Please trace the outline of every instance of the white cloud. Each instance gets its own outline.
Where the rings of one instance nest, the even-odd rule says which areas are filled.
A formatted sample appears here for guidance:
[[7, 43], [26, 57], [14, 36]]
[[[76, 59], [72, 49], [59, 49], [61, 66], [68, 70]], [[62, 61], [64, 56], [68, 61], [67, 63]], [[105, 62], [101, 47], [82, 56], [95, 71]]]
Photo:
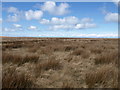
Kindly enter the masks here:
[[105, 20], [108, 22], [118, 22], [118, 13], [107, 13], [105, 17]]
[[[106, 9], [106, 5], [104, 5], [104, 7], [102, 9], [103, 14], [105, 14], [105, 17], [104, 18], [106, 22], [114, 22], [118, 23], [120, 20], [118, 17], [120, 16], [117, 11], [116, 13], [114, 12], [115, 13], [107, 11]], [[119, 2], [120, 0], [110, 0], [118, 6], [119, 4]]]
[[71, 25], [54, 25], [49, 28], [55, 30], [62, 29], [73, 29], [75, 27]]
[[1, 30], [7, 32], [15, 31], [16, 30], [12, 28], [8, 28], [6, 27]]
[[77, 17], [73, 16], [69, 16], [69, 17], [62, 18], [52, 17], [51, 20], [43, 19], [39, 22], [42, 24], [53, 24], [57, 25], [62, 24], [76, 24], [80, 21], [79, 20]]
[[57, 15], [63, 15], [68, 13], [69, 12], [68, 7], [69, 9], [69, 5], [66, 3], [61, 3], [58, 7], [55, 2], [51, 1], [48, 1], [44, 3], [45, 4], [41, 6], [41, 9], [44, 11], [46, 11], [50, 13], [50, 14]]
[[[22, 11], [19, 10], [15, 7], [9, 7], [7, 10], [7, 11], [9, 14], [7, 17], [7, 21], [14, 22], [16, 22], [22, 19], [32, 20], [33, 19], [39, 20], [43, 15], [43, 12], [39, 10], [37, 10], [33, 11], [33, 10], [24, 11], [20, 10]], [[11, 15], [11, 13], [12, 13], [12, 14]]]
[[79, 20], [77, 17], [73, 16], [69, 16], [69, 17], [62, 18], [58, 18], [54, 17], [51, 19], [51, 23], [54, 24], [76, 24], [80, 21]]
[[92, 22], [94, 20], [90, 18], [84, 18], [80, 21], [84, 23], [88, 22]]
[[8, 28], [4, 28], [1, 30], [5, 31], [9, 31], [9, 29]]
[[52, 18], [51, 19], [50, 24], [63, 24], [67, 21], [64, 19], [54, 17]]
[[37, 36], [44, 37], [51, 37], [49, 36], [54, 37], [60, 37], [58, 36], [63, 37], [77, 37], [90, 38], [90, 37], [95, 38], [117, 38], [118, 36], [118, 34], [112, 33], [108, 34], [102, 33], [104, 34], [100, 33], [102, 34], [93, 34], [95, 33], [91, 34], [93, 33], [89, 34], [81, 34], [77, 33], [79, 34], [73, 33], [73, 34], [59, 33], [54, 33], [50, 34], [41, 34]]
[[46, 19], [43, 19], [39, 22], [42, 24], [49, 24], [50, 22], [50, 21]]
[[19, 24], [13, 24], [13, 26], [17, 28], [21, 28], [22, 26]]
[[94, 23], [85, 23], [85, 28], [91, 28], [96, 27], [96, 24]]
[[8, 13], [16, 13], [20, 11], [15, 7], [10, 7], [7, 9]]
[[7, 17], [7, 21], [11, 22], [15, 22], [19, 21], [20, 17], [19, 18], [18, 14], [14, 14], [12, 15], [8, 15]]
[[8, 9], [7, 7], [8, 16], [7, 17], [7, 21], [12, 22], [16, 22], [22, 19], [24, 15], [24, 11], [17, 10], [19, 9], [15, 7], [9, 7]]
[[58, 12], [54, 14], [58, 15], [63, 15], [68, 13], [69, 12], [67, 8], [70, 6], [66, 3], [61, 3], [60, 6], [57, 7], [57, 10]]
[[0, 23], [2, 23], [2, 18], [0, 18]]
[[43, 12], [39, 10], [34, 11], [32, 10], [28, 10], [30, 11], [26, 11], [25, 14], [26, 19], [29, 20], [35, 19], [38, 20], [43, 16]]
[[76, 24], [80, 21], [79, 20], [78, 18], [74, 16], [72, 16], [64, 18], [65, 22], [65, 23], [70, 24]]
[[96, 27], [96, 24], [91, 21], [94, 21], [90, 18], [86, 18], [80, 19], [74, 16], [70, 16], [68, 17], [60, 18], [54, 17], [49, 20], [45, 19], [40, 20], [40, 23], [45, 25], [49, 25], [51, 27], [49, 28], [55, 30], [60, 29], [78, 29], [91, 28]]
[[118, 7], [118, 5], [120, 1], [120, 0], [112, 0], [112, 2], [114, 2]]
[[32, 30], [36, 30], [38, 28], [35, 26], [29, 26], [28, 29]]
[[81, 29], [84, 28], [84, 24], [78, 24], [74, 27], [77, 29]]
[[101, 38], [99, 37], [103, 38], [105, 37], [108, 38], [112, 37], [110, 38], [118, 37], [118, 34], [111, 33], [109, 34], [73, 34], [72, 37], [90, 37]]

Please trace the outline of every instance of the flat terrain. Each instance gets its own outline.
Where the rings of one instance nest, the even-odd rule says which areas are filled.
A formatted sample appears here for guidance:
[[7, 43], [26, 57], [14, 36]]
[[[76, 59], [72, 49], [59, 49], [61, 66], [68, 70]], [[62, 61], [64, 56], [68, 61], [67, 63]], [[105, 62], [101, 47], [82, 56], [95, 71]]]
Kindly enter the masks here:
[[74, 38], [21, 38], [17, 38], [3, 37], [2, 42], [2, 62], [3, 76], [2, 80], [3, 84], [3, 88], [117, 88], [118, 86], [118, 70], [117, 66], [118, 60], [118, 40], [116, 39], [104, 39]]

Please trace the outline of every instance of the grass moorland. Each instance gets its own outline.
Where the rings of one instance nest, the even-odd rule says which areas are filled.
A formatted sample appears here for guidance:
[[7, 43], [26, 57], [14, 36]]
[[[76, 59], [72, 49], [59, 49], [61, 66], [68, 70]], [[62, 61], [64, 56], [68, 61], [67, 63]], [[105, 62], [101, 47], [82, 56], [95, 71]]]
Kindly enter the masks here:
[[2, 79], [2, 87], [5, 88], [118, 88], [118, 40], [116, 39], [89, 39], [69, 38], [15, 38], [3, 37], [2, 44], [2, 70], [3, 70], [2, 74], [3, 78]]

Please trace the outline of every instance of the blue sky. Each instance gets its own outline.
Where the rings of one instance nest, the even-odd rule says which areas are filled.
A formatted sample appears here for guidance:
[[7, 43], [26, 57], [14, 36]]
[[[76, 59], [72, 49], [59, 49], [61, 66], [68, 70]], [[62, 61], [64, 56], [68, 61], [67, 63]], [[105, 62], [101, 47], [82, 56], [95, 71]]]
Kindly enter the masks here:
[[118, 7], [115, 3], [111, 2], [64, 2], [58, 2], [48, 1], [46, 2], [19, 2], [9, 3], [7, 2], [2, 4], [2, 36], [25, 37], [51, 37], [107, 37], [112, 38], [117, 37], [118, 33]]

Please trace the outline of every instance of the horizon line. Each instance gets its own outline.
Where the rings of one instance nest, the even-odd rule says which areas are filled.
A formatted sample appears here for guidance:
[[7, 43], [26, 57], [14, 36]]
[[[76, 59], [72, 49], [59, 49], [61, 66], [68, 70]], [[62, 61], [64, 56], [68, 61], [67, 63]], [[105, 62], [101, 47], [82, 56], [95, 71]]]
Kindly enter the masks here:
[[61, 36], [62, 37], [53, 36], [55, 37], [51, 36], [53, 37], [48, 37], [42, 36], [44, 37], [38, 36], [0, 36], [0, 37], [4, 38], [4, 37], [8, 38], [6, 37], [11, 38], [113, 38], [117, 39], [120, 38], [120, 37], [63, 37]]

